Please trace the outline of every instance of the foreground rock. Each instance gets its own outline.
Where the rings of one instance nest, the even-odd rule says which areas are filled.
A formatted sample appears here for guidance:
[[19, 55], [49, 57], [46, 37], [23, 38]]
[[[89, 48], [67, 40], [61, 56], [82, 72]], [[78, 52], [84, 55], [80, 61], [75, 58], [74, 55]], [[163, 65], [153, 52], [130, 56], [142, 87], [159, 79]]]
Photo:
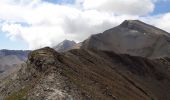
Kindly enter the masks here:
[[73, 50], [63, 53], [58, 53], [54, 50], [47, 47], [34, 51], [30, 53], [28, 58], [27, 64], [22, 66], [22, 68], [19, 72], [15, 73], [10, 77], [3, 80], [0, 84], [0, 97], [6, 100], [19, 100], [23, 99], [32, 100], [170, 100], [169, 93], [170, 95], [170, 59], [166, 58], [151, 60], [145, 58], [113, 53], [113, 52], [93, 50], [87, 50], [81, 49], [77, 50]]

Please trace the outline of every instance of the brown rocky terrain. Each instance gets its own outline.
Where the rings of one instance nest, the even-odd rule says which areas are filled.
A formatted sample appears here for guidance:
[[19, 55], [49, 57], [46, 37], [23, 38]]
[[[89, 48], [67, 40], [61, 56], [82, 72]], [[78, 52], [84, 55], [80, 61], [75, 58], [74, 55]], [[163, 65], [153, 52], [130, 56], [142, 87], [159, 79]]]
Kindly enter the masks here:
[[170, 75], [169, 71], [170, 63], [170, 58], [163, 58], [152, 60], [141, 57], [131, 56], [124, 54], [116, 54], [112, 52], [95, 50], [87, 50], [83, 49], [73, 50], [63, 53], [58, 53], [54, 50], [50, 48], [46, 47], [32, 52], [29, 55], [28, 60], [26, 65], [23, 65], [19, 72], [15, 73], [9, 78], [3, 80], [0, 84], [0, 92], [1, 98], [4, 98], [6, 100], [56, 100], [170, 100], [169, 93], [170, 95]]

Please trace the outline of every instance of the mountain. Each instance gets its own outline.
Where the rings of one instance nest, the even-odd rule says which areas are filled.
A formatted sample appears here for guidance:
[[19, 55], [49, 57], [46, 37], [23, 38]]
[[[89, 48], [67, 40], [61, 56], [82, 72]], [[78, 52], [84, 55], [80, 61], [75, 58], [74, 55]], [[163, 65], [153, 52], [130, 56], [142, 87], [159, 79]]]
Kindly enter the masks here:
[[[28, 58], [26, 62], [20, 66], [19, 70], [12, 73], [7, 77], [1, 80], [0, 81], [0, 99], [5, 100], [170, 100], [170, 59], [168, 56], [168, 48], [163, 47], [168, 45], [169, 34], [167, 32], [146, 24], [140, 21], [133, 20], [131, 21], [129, 20], [124, 22], [120, 25], [116, 27], [106, 31], [103, 33], [94, 35], [80, 44], [81, 48], [77, 49], [72, 49], [61, 53], [51, 48], [47, 47], [32, 51], [28, 54]], [[151, 48], [152, 52], [148, 50], [150, 45], [152, 49]], [[133, 52], [128, 50], [129, 48], [133, 50]], [[156, 42], [156, 37], [159, 37]], [[141, 48], [146, 47], [146, 50]], [[119, 46], [115, 45], [119, 43]], [[151, 45], [153, 43], [156, 45]]]
[[21, 68], [19, 72], [14, 74], [8, 79], [3, 80], [0, 84], [0, 96], [6, 100], [20, 100], [24, 99], [33, 100], [170, 100], [169, 94], [170, 94], [170, 58], [164, 58], [152, 60], [150, 59], [122, 54], [116, 54], [113, 52], [94, 50], [89, 50], [81, 49], [71, 50], [67, 52], [61, 53], [56, 52], [55, 50], [48, 47], [33, 51], [29, 54], [27, 64]]
[[123, 54], [129, 54], [135, 56], [140, 56], [150, 58], [154, 58], [167, 57], [165, 56], [170, 57], [170, 34], [162, 30], [150, 25], [144, 23], [138, 20], [127, 20], [118, 26], [111, 29], [107, 30], [102, 33], [94, 35], [93, 35], [82, 43], [82, 48], [92, 48], [100, 50], [108, 51], [112, 51], [116, 53]]
[[76, 43], [76, 42], [68, 40], [64, 40], [64, 41], [58, 44], [57, 46], [53, 47], [56, 51], [61, 52], [67, 51], [73, 48], [74, 45], [75, 47]]
[[23, 63], [27, 60], [27, 56], [30, 51], [26, 50], [25, 51], [21, 50], [10, 50], [2, 49], [4, 50], [0, 50], [0, 80], [3, 76], [4, 77], [10, 74], [18, 69], [19, 65]]
[[26, 60], [27, 58], [27, 56], [30, 51], [28, 50], [12, 50], [2, 49], [4, 50], [0, 50], [0, 57], [8, 56], [13, 55], [17, 56], [20, 60]]

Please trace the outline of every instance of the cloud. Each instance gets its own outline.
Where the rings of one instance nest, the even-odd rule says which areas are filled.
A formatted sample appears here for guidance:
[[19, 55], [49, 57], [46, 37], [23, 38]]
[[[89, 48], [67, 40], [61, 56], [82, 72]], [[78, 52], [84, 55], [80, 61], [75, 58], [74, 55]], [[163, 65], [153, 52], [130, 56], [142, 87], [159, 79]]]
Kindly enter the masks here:
[[149, 24], [150, 22], [151, 24], [160, 28], [167, 31], [168, 32], [170, 32], [170, 13], [165, 13], [167, 14], [156, 15], [158, 16], [153, 16], [147, 19]]
[[[55, 45], [60, 42], [64, 39], [69, 39], [79, 41], [81, 41], [85, 39], [92, 34], [101, 32], [116, 25], [127, 18], [136, 18], [136, 16], [125, 15], [119, 16], [114, 15], [109, 13], [101, 12], [100, 12], [96, 10], [83, 10], [75, 8], [71, 6], [67, 6], [63, 5], [53, 4], [45, 2], [31, 3], [30, 1], [29, 5], [23, 5], [25, 4], [18, 5], [14, 5], [6, 2], [4, 6], [0, 6], [3, 10], [0, 11], [0, 18], [4, 20], [4, 22], [1, 28], [3, 32], [6, 32], [8, 37], [13, 40], [14, 39], [22, 39], [28, 43], [30, 49], [34, 49], [39, 48], [45, 46], [51, 46]], [[10, 11], [5, 13], [5, 9], [13, 9]]]
[[[107, 29], [111, 28], [119, 24], [123, 21], [127, 19], [140, 19], [164, 29], [169, 29], [170, 25], [164, 23], [160, 24], [162, 20], [169, 21], [169, 14], [165, 15], [155, 16], [140, 17], [140, 15], [146, 14], [152, 11], [152, 6], [150, 10], [149, 5], [153, 6], [152, 4], [153, 2], [149, 0], [144, 0], [143, 3], [141, 1], [143, 0], [124, 0], [132, 2], [130, 4], [125, 4], [126, 2], [122, 5], [118, 1], [113, 4], [117, 4], [116, 8], [109, 7], [104, 8], [104, 4], [102, 9], [94, 8], [92, 4], [92, 6], [88, 6], [88, 0], [78, 0], [73, 4], [54, 4], [46, 2], [39, 0], [2, 0], [0, 3], [0, 20], [3, 20], [0, 26], [2, 31], [7, 34], [8, 37], [13, 40], [21, 39], [25, 41], [29, 45], [29, 49], [35, 49], [46, 46], [53, 46], [66, 39], [74, 40], [78, 42], [82, 41], [88, 37], [92, 34], [100, 33]], [[132, 8], [137, 9], [142, 11], [140, 12], [134, 11]], [[146, 7], [140, 7], [140, 5], [145, 3]], [[120, 9], [121, 14], [115, 13]], [[112, 1], [106, 0], [109, 3], [114, 3]], [[155, 22], [152, 20], [146, 20], [154, 18]], [[111, 12], [106, 10], [110, 9]], [[129, 9], [125, 8], [129, 6]], [[135, 6], [129, 5], [134, 4]], [[119, 7], [123, 7], [122, 9]], [[101, 2], [100, 1], [95, 2]], [[148, 9], [147, 7], [148, 4]]]
[[108, 11], [118, 14], [124, 14], [139, 15], [145, 15], [153, 11], [154, 9], [154, 4], [153, 0], [85, 0], [81, 2], [85, 10], [86, 9], [96, 9], [102, 11]]

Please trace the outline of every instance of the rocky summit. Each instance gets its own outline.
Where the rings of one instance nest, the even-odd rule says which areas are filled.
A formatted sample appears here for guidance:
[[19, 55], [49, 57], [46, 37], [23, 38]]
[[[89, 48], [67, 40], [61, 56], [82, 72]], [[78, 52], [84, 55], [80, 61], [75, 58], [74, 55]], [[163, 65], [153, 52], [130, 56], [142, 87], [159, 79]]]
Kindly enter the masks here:
[[37, 50], [31, 51], [28, 56], [28, 59], [24, 65], [23, 63], [19, 70], [12, 73], [7, 77], [0, 81], [0, 99], [5, 100], [170, 100], [170, 60], [168, 50], [169, 42], [169, 34], [164, 31], [144, 23], [140, 21], [132, 20], [134, 21], [127, 20], [120, 25], [112, 29], [108, 30], [103, 33], [91, 36], [90, 38], [81, 43], [81, 48], [69, 50], [65, 52], [59, 52], [49, 47], [42, 48]]
[[111, 29], [107, 30], [102, 33], [94, 35], [91, 36], [91, 37], [84, 41], [82, 48], [94, 48], [100, 50], [111, 51], [122, 54], [129, 54], [135, 56], [140, 56], [150, 58], [170, 57], [170, 34], [160, 29], [150, 25], [144, 23], [138, 20], [127, 20], [118, 26]]

